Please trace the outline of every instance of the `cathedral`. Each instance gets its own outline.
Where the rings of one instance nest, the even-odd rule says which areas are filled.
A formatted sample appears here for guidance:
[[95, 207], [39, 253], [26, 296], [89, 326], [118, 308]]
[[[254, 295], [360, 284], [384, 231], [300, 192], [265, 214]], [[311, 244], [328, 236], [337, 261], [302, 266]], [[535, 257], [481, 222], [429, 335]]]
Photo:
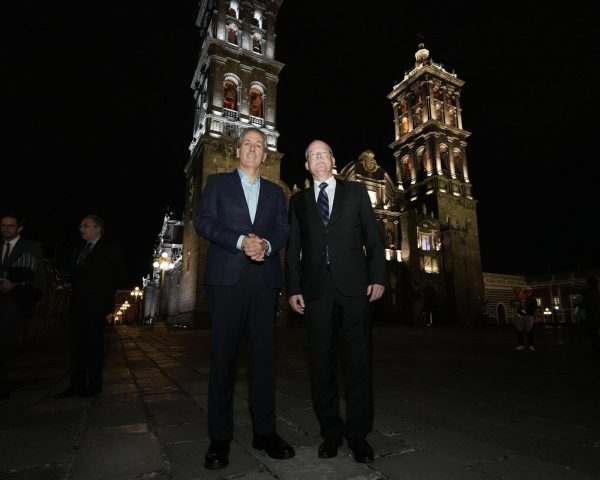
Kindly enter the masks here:
[[[421, 43], [416, 51], [414, 65], [388, 95], [394, 122], [394, 140], [390, 146], [395, 160], [395, 172], [387, 172], [379, 165], [372, 150], [357, 152], [356, 159], [336, 173], [337, 177], [364, 183], [369, 193], [385, 245], [388, 283], [384, 299], [374, 304], [375, 321], [413, 324], [454, 323], [471, 324], [479, 321], [484, 309], [484, 290], [475, 199], [472, 195], [466, 151], [469, 132], [463, 129], [460, 96], [463, 81], [433, 61], [428, 50]], [[195, 114], [189, 159], [185, 167], [186, 195], [183, 219], [167, 213], [155, 255], [168, 260], [156, 267], [155, 277], [147, 280], [145, 290], [154, 294], [146, 297], [147, 308], [170, 324], [197, 328], [207, 323], [207, 303], [201, 281], [207, 244], [194, 230], [193, 220], [196, 206], [208, 174], [233, 170], [237, 166], [236, 141], [240, 131], [249, 126], [260, 128], [267, 137], [267, 162], [260, 172], [262, 176], [281, 185], [288, 199], [298, 187], [291, 188], [280, 179], [280, 165], [285, 152], [278, 152], [276, 114], [278, 76], [284, 65], [274, 58], [276, 15], [283, 0], [202, 0], [196, 22], [201, 34], [201, 51], [191, 85], [195, 101]], [[279, 325], [293, 320], [283, 291], [280, 302]]]

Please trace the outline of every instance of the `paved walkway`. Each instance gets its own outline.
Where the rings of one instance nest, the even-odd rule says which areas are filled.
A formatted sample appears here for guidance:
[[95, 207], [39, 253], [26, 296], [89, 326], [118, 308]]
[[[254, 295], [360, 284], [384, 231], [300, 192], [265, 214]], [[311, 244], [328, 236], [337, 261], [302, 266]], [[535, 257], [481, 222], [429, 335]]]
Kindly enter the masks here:
[[368, 437], [377, 454], [374, 464], [355, 464], [346, 445], [335, 459], [317, 459], [318, 426], [311, 407], [306, 355], [307, 349], [304, 326], [277, 328], [277, 394], [278, 432], [296, 448], [296, 457], [283, 461], [274, 460], [251, 447], [251, 426], [246, 405], [245, 365], [240, 361], [235, 402], [235, 434], [228, 469], [207, 472], [201, 464], [208, 444], [205, 411], [207, 387], [209, 330], [169, 330], [159, 327], [121, 326], [108, 330], [104, 393], [94, 398], [52, 399], [52, 395], [66, 388], [68, 381], [64, 339], [50, 337], [28, 343], [10, 359], [7, 368], [15, 387], [10, 398], [0, 401], [0, 480], [122, 480], [145, 479], [163, 480], [222, 479], [263, 480], [472, 480], [591, 480], [600, 478], [600, 364], [587, 358], [588, 346], [585, 338], [576, 329], [538, 326], [538, 349], [536, 353], [514, 351], [514, 332], [508, 327], [374, 327], [375, 431]]

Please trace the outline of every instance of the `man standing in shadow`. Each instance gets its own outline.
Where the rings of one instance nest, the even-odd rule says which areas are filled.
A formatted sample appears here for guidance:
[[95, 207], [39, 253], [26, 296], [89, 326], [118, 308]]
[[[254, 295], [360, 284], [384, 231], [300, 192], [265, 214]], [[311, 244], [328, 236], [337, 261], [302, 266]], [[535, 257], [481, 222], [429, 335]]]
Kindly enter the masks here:
[[54, 398], [67, 398], [77, 395], [89, 398], [102, 392], [102, 376], [104, 361], [104, 330], [107, 315], [114, 310], [114, 299], [115, 291], [124, 278], [125, 268], [124, 256], [120, 246], [104, 236], [104, 221], [96, 215], [85, 215], [79, 226], [80, 233], [85, 244], [72, 258], [69, 279], [71, 293], [68, 310], [68, 329], [70, 360], [70, 386]]

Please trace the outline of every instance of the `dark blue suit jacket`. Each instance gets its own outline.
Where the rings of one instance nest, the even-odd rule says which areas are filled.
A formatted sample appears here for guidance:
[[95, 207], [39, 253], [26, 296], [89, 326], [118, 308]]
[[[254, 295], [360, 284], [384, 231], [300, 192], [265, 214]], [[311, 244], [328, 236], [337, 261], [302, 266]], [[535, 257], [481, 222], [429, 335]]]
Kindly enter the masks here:
[[252, 233], [270, 242], [271, 252], [261, 265], [266, 286], [270, 288], [282, 288], [283, 281], [279, 255], [279, 251], [285, 247], [289, 233], [286, 205], [282, 188], [274, 183], [262, 178], [260, 180], [260, 191], [254, 223], [252, 223], [239, 174], [236, 168], [234, 172], [209, 175], [197, 207], [194, 222], [196, 232], [210, 242], [207, 254], [204, 279], [206, 285], [232, 286], [239, 281], [242, 271], [252, 261], [236, 246], [240, 236]]

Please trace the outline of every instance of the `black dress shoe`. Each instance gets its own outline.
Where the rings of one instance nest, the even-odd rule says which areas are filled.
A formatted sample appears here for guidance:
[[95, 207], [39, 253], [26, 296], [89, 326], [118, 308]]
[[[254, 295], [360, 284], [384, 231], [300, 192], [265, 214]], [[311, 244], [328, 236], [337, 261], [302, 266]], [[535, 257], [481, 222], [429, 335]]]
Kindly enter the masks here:
[[72, 397], [77, 395], [80, 394], [80, 389], [72, 385], [63, 391], [59, 393], [54, 395], [53, 398], [58, 399], [60, 399]]
[[228, 457], [230, 448], [229, 443], [225, 442], [212, 442], [209, 447], [205, 456], [205, 461], [204, 466], [206, 469], [213, 470], [225, 468], [229, 463]]
[[338, 452], [338, 447], [342, 445], [342, 440], [337, 438], [329, 438], [324, 441], [319, 445], [318, 450], [318, 458], [332, 458], [337, 456]]
[[374, 460], [374, 452], [372, 448], [366, 440], [356, 441], [348, 445], [353, 454], [354, 460], [358, 463], [372, 463]]
[[295, 456], [295, 452], [292, 446], [280, 437], [275, 431], [267, 435], [259, 435], [255, 434], [253, 439], [252, 446], [257, 449], [261, 450], [265, 450], [268, 456], [275, 459], [288, 459]]

